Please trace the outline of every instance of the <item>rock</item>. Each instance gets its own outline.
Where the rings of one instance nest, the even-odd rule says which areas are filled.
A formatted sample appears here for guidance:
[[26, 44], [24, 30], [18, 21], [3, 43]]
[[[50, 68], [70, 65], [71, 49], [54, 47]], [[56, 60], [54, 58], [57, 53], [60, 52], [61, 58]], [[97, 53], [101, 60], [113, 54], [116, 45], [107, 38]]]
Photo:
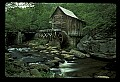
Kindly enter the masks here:
[[77, 48], [82, 51], [85, 51], [85, 49], [82, 43], [80, 41], [77, 45]]
[[94, 76], [94, 78], [109, 78], [111, 77], [105, 76]]
[[28, 72], [21, 72], [19, 76], [20, 77], [30, 77], [30, 73]]
[[77, 45], [77, 48], [81, 51], [88, 51], [89, 49], [89, 44], [92, 39], [93, 41], [93, 38], [91, 36], [85, 35], [80, 41]]
[[59, 55], [61, 53], [56, 53], [56, 55]]
[[44, 53], [48, 51], [46, 50], [41, 51], [44, 52]]
[[31, 64], [30, 67], [31, 69], [35, 69], [34, 68], [40, 71], [43, 71], [48, 72], [50, 69], [47, 65], [43, 64]]
[[48, 47], [49, 47], [49, 44], [44, 44]]
[[[77, 47], [80, 51], [84, 52], [82, 51], [89, 53], [91, 52], [99, 54], [98, 53], [100, 54], [98, 55], [94, 54], [95, 56], [108, 59], [112, 59], [112, 57], [115, 58], [115, 54], [114, 56], [111, 56], [111, 52], [112, 53], [116, 54], [116, 39], [114, 38], [109, 38], [111, 37], [105, 38], [103, 39], [104, 36], [103, 35], [98, 33], [97, 35], [96, 33], [97, 37], [96, 38], [92, 36], [92, 37], [88, 35], [85, 35], [80, 41], [77, 45]], [[105, 54], [105, 53], [109, 53], [110, 54]]]
[[75, 57], [80, 58], [86, 58], [87, 57], [86, 54], [83, 53], [79, 51], [75, 50], [72, 49], [70, 52], [70, 53], [74, 54]]
[[59, 65], [59, 60], [54, 60], [56, 59], [52, 60], [46, 63], [46, 64], [52, 66], [50, 65], [55, 65], [51, 67], [58, 67]]
[[105, 59], [111, 60], [116, 58], [116, 54], [111, 56], [112, 55], [106, 55], [102, 53], [91, 53], [89, 54], [93, 57]]
[[57, 57], [54, 57], [55, 60], [61, 61], [61, 59]]
[[40, 72], [36, 69], [30, 69], [30, 71], [31, 75], [37, 77], [41, 77], [41, 76]]
[[47, 54], [50, 52], [45, 52]]
[[18, 51], [13, 51], [11, 54], [12, 58], [15, 59], [19, 59], [23, 57], [23, 54]]
[[53, 54], [54, 53], [58, 53], [60, 51], [55, 50], [57, 51], [53, 51], [49, 52]]
[[111, 53], [116, 53], [116, 39], [112, 39], [114, 40], [111, 40], [106, 43], [107, 45], [108, 51]]
[[52, 47], [52, 49], [57, 49], [57, 47]]
[[36, 57], [32, 57], [28, 56], [29, 57], [24, 57], [19, 60], [22, 61], [27, 65], [29, 63], [34, 63], [39, 62], [43, 62], [43, 59], [41, 58]]
[[49, 50], [52, 50], [52, 47], [50, 46], [45, 49]]
[[66, 54], [69, 53], [63, 50], [61, 52], [62, 54]]
[[45, 48], [46, 50], [46, 47], [42, 45], [40, 45], [36, 48], [44, 50]]
[[55, 67], [55, 64], [50, 62], [46, 62], [45, 65], [49, 66], [50, 68]]
[[51, 51], [56, 51], [58, 49], [51, 49]]
[[74, 55], [64, 54], [60, 54], [67, 60], [73, 60], [74, 59]]
[[48, 45], [49, 44], [51, 46], [56, 46], [54, 47], [60, 48], [60, 42], [54, 39], [55, 40], [49, 41]]

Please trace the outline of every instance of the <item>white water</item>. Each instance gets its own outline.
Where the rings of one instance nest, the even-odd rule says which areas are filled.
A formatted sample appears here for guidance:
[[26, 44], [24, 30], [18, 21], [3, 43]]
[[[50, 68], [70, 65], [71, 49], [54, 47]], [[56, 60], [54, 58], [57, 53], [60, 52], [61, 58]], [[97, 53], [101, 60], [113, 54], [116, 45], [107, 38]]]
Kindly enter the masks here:
[[24, 51], [26, 52], [30, 51], [30, 48], [8, 48], [8, 51], [11, 52], [15, 50], [20, 51]]
[[60, 63], [59, 67], [61, 68], [70, 67], [71, 67], [71, 65], [77, 64], [75, 63], [68, 63], [66, 60], [64, 63]]
[[[67, 77], [65, 73], [70, 72], [77, 71], [79, 69], [77, 68], [72, 68], [72, 64], [73, 65], [77, 63], [68, 63], [66, 60], [64, 63], [60, 63], [59, 68], [51, 68], [50, 70], [54, 72], [55, 73], [60, 74], [58, 75]], [[70, 78], [72, 78], [71, 76]]]

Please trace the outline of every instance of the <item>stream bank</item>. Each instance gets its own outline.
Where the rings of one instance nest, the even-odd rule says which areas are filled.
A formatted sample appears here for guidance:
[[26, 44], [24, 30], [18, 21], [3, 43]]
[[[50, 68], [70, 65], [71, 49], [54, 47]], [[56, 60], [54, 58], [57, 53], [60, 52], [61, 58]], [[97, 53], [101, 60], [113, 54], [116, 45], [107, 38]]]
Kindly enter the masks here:
[[[69, 51], [65, 51], [67, 50], [60, 49], [54, 46], [42, 45], [36, 46], [35, 44], [31, 43], [33, 45], [26, 45], [25, 47], [25, 43], [22, 47], [22, 45], [18, 46], [12, 46], [7, 49], [8, 51], [8, 53], [4, 54], [9, 58], [6, 58], [7, 64], [13, 64], [12, 66], [11, 69], [16, 69], [15, 65], [19, 67], [16, 67], [19, 68], [18, 71], [12, 71], [12, 74], [9, 72], [10, 70], [8, 66], [11, 66], [11, 65], [6, 65], [7, 68], [5, 72], [7, 77], [12, 77], [10, 76], [17, 77], [32, 77], [49, 78], [115, 78], [116, 76], [115, 68], [114, 70], [110, 69], [116, 67], [114, 66], [110, 68], [113, 64], [112, 64], [113, 62], [108, 61], [104, 61], [100, 60], [90, 57], [90, 55], [89, 54], [85, 54], [76, 50], [72, 49]], [[78, 52], [80, 54], [77, 54]], [[76, 51], [77, 53], [75, 53]], [[107, 66], [108, 65], [110, 66]]]

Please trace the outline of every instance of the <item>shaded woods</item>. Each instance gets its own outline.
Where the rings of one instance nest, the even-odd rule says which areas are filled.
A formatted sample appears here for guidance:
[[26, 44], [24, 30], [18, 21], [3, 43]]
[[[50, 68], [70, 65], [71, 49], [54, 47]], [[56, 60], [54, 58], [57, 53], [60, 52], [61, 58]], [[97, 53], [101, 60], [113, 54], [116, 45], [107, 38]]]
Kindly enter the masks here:
[[[7, 43], [11, 43], [11, 45], [5, 47], [6, 52], [5, 53], [5, 76], [8, 77], [29, 77], [52, 78], [115, 78], [116, 76], [116, 71], [115, 73], [116, 67], [116, 4], [110, 3], [31, 3], [16, 3], [12, 2], [10, 3], [6, 3], [5, 6], [5, 25], [6, 39]], [[74, 32], [78, 33], [76, 32], [80, 30], [82, 36], [78, 37], [76, 36], [72, 37], [66, 32], [62, 28], [62, 32], [56, 31], [46, 32], [42, 34], [36, 33], [39, 31], [45, 31], [45, 29], [49, 29], [48, 30], [52, 29], [53, 25], [50, 24], [50, 21], [52, 21], [51, 16], [54, 13], [55, 9], [59, 6], [61, 6], [63, 10], [68, 9], [68, 10], [62, 12], [66, 12], [69, 10], [73, 12], [79, 19], [85, 21], [86, 25], [82, 27], [80, 23], [78, 26], [73, 24], [73, 22], [71, 23], [72, 18], [68, 21], [70, 25], [68, 25], [67, 29], [67, 31], [70, 26], [76, 26], [76, 28], [81, 28], [78, 30]], [[76, 42], [75, 46], [69, 45], [68, 44], [70, 40], [73, 44]], [[59, 37], [55, 37], [58, 33]], [[74, 31], [74, 27], [71, 31], [71, 32]], [[66, 33], [61, 33], [64, 31]], [[66, 47], [66, 45], [68, 46], [70, 47]], [[25, 6], [20, 6], [23, 5]], [[53, 19], [54, 21], [54, 16]]]
[[35, 30], [40, 29], [51, 28], [51, 27], [49, 23], [50, 17], [56, 8], [57, 6], [61, 6], [75, 13], [76, 16], [80, 19], [84, 20], [87, 24], [85, 28], [83, 30], [86, 32], [91, 29], [101, 27], [109, 29], [109, 28], [116, 29], [116, 4], [110, 3], [28, 3], [24, 4], [28, 7], [24, 8], [20, 8], [19, 5], [16, 4], [12, 2], [10, 3], [6, 3], [6, 7], [5, 18], [5, 28], [7, 31], [10, 30]]

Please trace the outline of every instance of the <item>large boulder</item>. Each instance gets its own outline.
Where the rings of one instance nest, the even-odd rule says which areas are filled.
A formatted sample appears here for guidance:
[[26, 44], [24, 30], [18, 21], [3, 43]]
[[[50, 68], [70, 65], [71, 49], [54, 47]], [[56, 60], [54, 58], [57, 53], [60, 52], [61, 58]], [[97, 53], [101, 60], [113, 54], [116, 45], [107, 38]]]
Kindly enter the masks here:
[[91, 40], [93, 40], [93, 38], [91, 36], [85, 35], [80, 41], [77, 45], [77, 48], [81, 51], [83, 51], [88, 52], [89, 50], [89, 45]]
[[99, 57], [99, 58], [112, 59], [116, 58], [116, 39], [109, 39], [111, 38], [104, 40], [93, 40], [90, 45], [91, 47], [91, 51], [93, 52], [92, 56]]
[[[88, 53], [93, 53], [92, 56], [99, 57], [99, 58], [114, 59], [116, 54], [116, 39], [114, 38], [104, 38], [104, 39], [100, 37], [103, 37], [99, 34], [100, 35], [95, 38], [94, 36], [94, 38], [90, 36], [86, 35], [83, 37], [77, 45], [77, 48], [81, 51]], [[100, 38], [97, 38], [98, 37]]]

